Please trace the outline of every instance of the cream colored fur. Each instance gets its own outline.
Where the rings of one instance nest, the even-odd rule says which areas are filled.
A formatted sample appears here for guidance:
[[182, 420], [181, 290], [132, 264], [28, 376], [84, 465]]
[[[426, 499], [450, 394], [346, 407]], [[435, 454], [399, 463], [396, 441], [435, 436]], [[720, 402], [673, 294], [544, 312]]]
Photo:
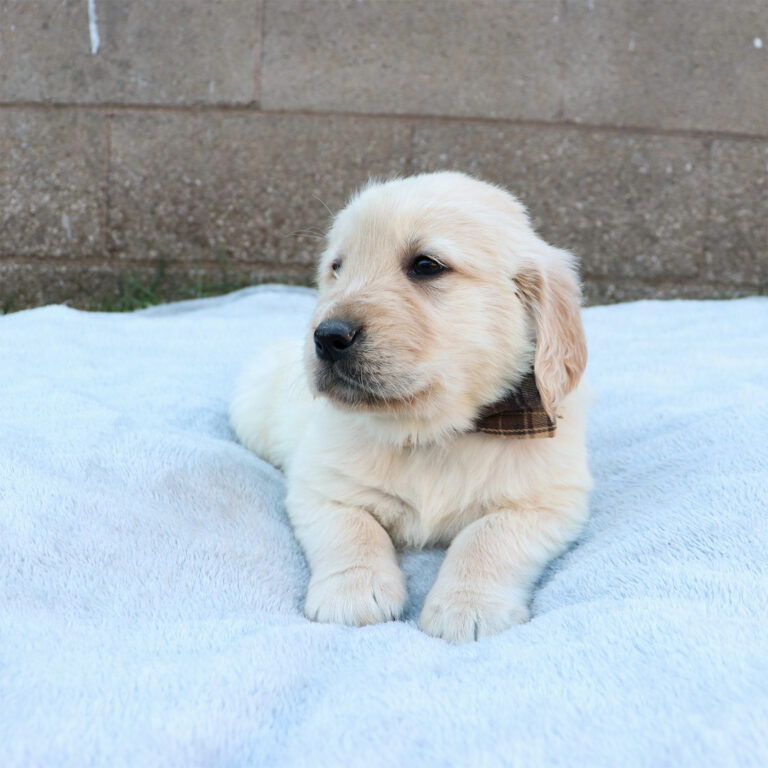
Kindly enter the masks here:
[[[586, 386], [579, 383], [587, 358], [579, 310], [580, 294], [571, 255], [547, 245], [531, 230], [524, 207], [504, 190], [457, 173], [444, 172], [370, 184], [336, 217], [319, 263], [317, 308], [305, 340], [285, 340], [266, 352], [240, 380], [231, 409], [231, 423], [243, 444], [287, 472], [287, 510], [312, 571], [304, 612], [313, 620], [361, 625], [397, 618], [407, 595], [395, 547], [448, 546], [448, 552], [419, 618], [422, 630], [455, 643], [471, 640], [528, 620], [531, 589], [544, 567], [576, 538], [587, 517], [590, 480], [585, 447]], [[557, 436], [530, 440], [507, 439], [468, 431], [481, 407], [498, 399], [535, 363], [537, 383], [546, 407], [557, 416]], [[377, 398], [357, 402], [343, 383], [317, 394], [323, 364], [316, 356], [311, 335], [321, 320], [351, 317], [365, 329], [360, 348], [360, 377]], [[424, 253], [450, 268], [446, 273], [422, 281], [408, 276], [408, 266], [415, 255]]]

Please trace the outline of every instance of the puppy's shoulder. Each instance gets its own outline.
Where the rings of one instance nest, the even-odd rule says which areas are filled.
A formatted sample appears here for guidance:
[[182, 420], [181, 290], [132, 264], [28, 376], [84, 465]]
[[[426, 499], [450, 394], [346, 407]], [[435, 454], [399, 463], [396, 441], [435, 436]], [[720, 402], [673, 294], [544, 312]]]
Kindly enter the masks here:
[[301, 339], [290, 338], [277, 341], [264, 348], [238, 378], [229, 411], [230, 423], [239, 440], [243, 445], [279, 468], [286, 468], [311, 415], [313, 400], [307, 384], [302, 359], [303, 343]]

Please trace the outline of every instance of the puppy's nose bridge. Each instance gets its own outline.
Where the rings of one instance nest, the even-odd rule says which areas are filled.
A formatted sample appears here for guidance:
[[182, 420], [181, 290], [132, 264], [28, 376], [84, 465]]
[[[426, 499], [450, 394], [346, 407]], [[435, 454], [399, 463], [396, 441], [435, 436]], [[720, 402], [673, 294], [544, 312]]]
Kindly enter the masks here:
[[331, 362], [338, 360], [345, 356], [357, 340], [361, 330], [360, 326], [343, 319], [335, 318], [321, 322], [317, 327], [314, 333], [314, 341], [317, 356], [321, 359]]
[[338, 319], [358, 327], [365, 325], [365, 319], [376, 315], [376, 311], [380, 312], [382, 307], [382, 293], [366, 285], [346, 289], [343, 294], [324, 306], [322, 315], [330, 321]]
[[396, 298], [386, 284], [370, 282], [345, 290], [344, 294], [335, 301], [331, 311], [332, 317], [357, 318], [379, 313], [388, 303], [388, 299]]

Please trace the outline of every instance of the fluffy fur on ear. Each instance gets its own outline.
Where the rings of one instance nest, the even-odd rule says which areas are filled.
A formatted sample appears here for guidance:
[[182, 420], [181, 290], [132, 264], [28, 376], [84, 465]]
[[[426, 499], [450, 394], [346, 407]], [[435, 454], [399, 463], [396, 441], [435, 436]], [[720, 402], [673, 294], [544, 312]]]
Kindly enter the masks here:
[[515, 281], [530, 310], [535, 322], [536, 334], [536, 347], [534, 365], [537, 386], [545, 409], [552, 416], [562, 399], [576, 387], [585, 369], [587, 358], [587, 348], [580, 312], [581, 292], [573, 264], [573, 258], [568, 252], [553, 248], [547, 247], [545, 257], [532, 258], [516, 276]]

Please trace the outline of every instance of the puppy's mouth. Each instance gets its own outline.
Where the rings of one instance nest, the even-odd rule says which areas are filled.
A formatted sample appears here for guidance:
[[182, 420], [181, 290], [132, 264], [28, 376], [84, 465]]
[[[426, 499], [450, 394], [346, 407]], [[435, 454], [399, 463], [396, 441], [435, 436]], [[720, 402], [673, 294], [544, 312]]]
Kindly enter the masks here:
[[316, 367], [314, 379], [317, 392], [346, 407], [379, 410], [400, 410], [413, 404], [420, 394], [410, 394], [406, 388], [392, 386], [392, 382], [387, 380], [383, 372], [368, 366], [354, 365], [351, 361], [341, 360], [330, 363], [322, 363]]
[[375, 377], [355, 366], [351, 365], [345, 361], [320, 364], [316, 371], [315, 382], [318, 393], [323, 394], [346, 405], [355, 407], [362, 406], [384, 406], [389, 398], [376, 381]]

